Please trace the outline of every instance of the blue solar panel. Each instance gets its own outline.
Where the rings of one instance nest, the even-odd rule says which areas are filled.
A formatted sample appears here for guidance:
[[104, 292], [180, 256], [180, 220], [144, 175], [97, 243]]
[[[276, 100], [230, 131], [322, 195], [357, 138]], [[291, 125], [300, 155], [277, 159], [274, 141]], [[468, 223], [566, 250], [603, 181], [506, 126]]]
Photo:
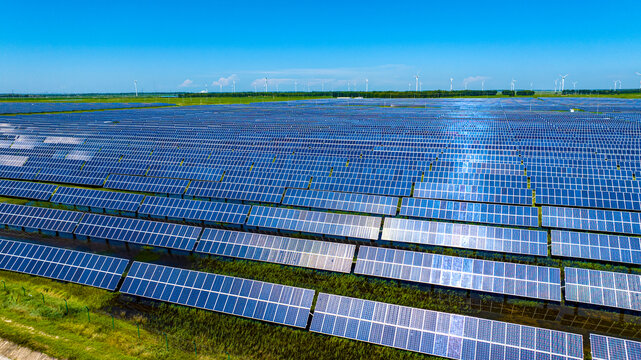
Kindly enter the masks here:
[[536, 195], [536, 204], [583, 207], [628, 210], [633, 210], [637, 211], [641, 210], [641, 198], [638, 193], [626, 192], [615, 192], [579, 190], [542, 188], [537, 190]]
[[315, 291], [306, 289], [234, 277], [201, 272], [145, 263], [134, 262], [121, 288], [122, 293], [132, 295], [219, 312], [280, 324], [303, 328], [307, 326]]
[[143, 245], [147, 245], [191, 251], [194, 249], [195, 243], [201, 231], [199, 227], [120, 217], [92, 214], [87, 214], [83, 218], [73, 234], [79, 236], [100, 239], [128, 242]]
[[399, 199], [395, 197], [388, 197], [384, 196], [333, 192], [296, 189], [288, 189], [282, 202], [285, 205], [290, 205], [313, 208], [324, 209], [328, 209], [375, 214], [388, 215], [392, 216], [396, 214]]
[[376, 217], [318, 212], [270, 207], [254, 206], [247, 221], [247, 226], [255, 226], [261, 228], [271, 228], [308, 233], [312, 233], [344, 237], [377, 240], [379, 234], [381, 222], [381, 218]]
[[408, 198], [404, 198], [401, 206], [400, 215], [402, 216], [459, 221], [508, 225], [530, 227], [538, 227], [538, 208], [521, 206], [492, 204], [459, 202], [429, 199]]
[[420, 182], [415, 184], [413, 196], [419, 198], [424, 198], [473, 202], [527, 205], [532, 205], [533, 199], [531, 189], [521, 188], [497, 187], [470, 185], [460, 185], [441, 183]]
[[360, 246], [355, 273], [366, 275], [450, 287], [531, 298], [544, 300], [561, 301], [560, 269], [547, 267], [482, 260], [410, 251]]
[[84, 213], [78, 212], [45, 208], [2, 203], [0, 206], [0, 224], [14, 227], [23, 228], [28, 231], [39, 230], [49, 232], [56, 232], [62, 235], [70, 235], [78, 223]]
[[129, 260], [52, 247], [0, 239], [0, 269], [7, 270], [92, 286], [111, 290], [115, 290]]
[[196, 252], [276, 263], [326, 270], [350, 273], [355, 251], [356, 245], [293, 238], [261, 234], [215, 229], [205, 229], [197, 245]]
[[51, 196], [53, 192], [57, 187], [57, 185], [28, 182], [5, 180], [0, 180], [0, 195], [5, 196], [23, 198], [38, 200], [48, 200]]
[[605, 232], [641, 235], [641, 213], [607, 210], [583, 209], [575, 208], [551, 207], [545, 206], [542, 209], [542, 223], [544, 227], [571, 229]]
[[632, 310], [641, 311], [641, 275], [584, 269], [565, 267], [565, 296], [566, 300], [571, 301], [609, 307]]
[[317, 300], [310, 331], [442, 357], [469, 360], [532, 360], [536, 359], [579, 360], [584, 358], [583, 347], [583, 340], [581, 335], [466, 316], [433, 311], [347, 297], [320, 293]]
[[381, 240], [397, 242], [472, 249], [497, 252], [514, 253], [527, 255], [548, 256], [547, 232], [534, 230], [505, 228], [477, 225], [439, 222], [397, 218], [385, 218]]
[[312, 179], [311, 189], [318, 190], [335, 191], [355, 193], [373, 194], [395, 196], [410, 196], [412, 183], [408, 181], [386, 180], [376, 180], [352, 178], [331, 177], [317, 176]]
[[247, 205], [228, 203], [191, 200], [147, 196], [144, 201], [138, 212], [142, 215], [149, 215], [153, 217], [164, 217], [172, 219], [177, 219], [189, 221], [203, 221], [208, 223], [217, 222], [237, 224], [244, 224], [251, 207]]
[[185, 196], [197, 198], [216, 199], [225, 199], [251, 201], [274, 203], [280, 203], [285, 190], [284, 186], [261, 185], [211, 182], [201, 181], [192, 181], [186, 191]]
[[589, 233], [551, 230], [552, 251], [552, 255], [573, 258], [578, 258], [641, 265], [641, 239], [634, 237]]
[[51, 202], [69, 205], [80, 206], [98, 209], [113, 210], [129, 212], [136, 212], [144, 197], [143, 195], [126, 193], [111, 191], [105, 191], [66, 187], [60, 187], [51, 199]]
[[184, 193], [189, 183], [189, 180], [147, 177], [123, 175], [112, 175], [107, 178], [104, 187], [114, 189], [152, 193], [161, 194], [180, 195]]
[[592, 360], [637, 360], [641, 359], [641, 342], [594, 334], [590, 334], [590, 340]]

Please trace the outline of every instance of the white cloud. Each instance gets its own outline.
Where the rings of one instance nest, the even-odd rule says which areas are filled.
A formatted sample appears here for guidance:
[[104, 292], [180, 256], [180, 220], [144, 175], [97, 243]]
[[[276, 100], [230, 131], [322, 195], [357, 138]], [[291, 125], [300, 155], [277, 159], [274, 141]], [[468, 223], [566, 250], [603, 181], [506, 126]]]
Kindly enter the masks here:
[[238, 80], [238, 76], [235, 74], [233, 74], [227, 77], [221, 77], [216, 81], [212, 82], [212, 86], [226, 86], [232, 83], [233, 81]]
[[189, 79], [187, 79], [182, 82], [184, 83], [182, 83], [177, 87], [182, 87], [180, 88], [187, 87], [191, 87], [193, 85], [193, 81]]
[[471, 76], [464, 79], [463, 82], [469, 84], [476, 82], [485, 81], [491, 79], [490, 77], [484, 76]]

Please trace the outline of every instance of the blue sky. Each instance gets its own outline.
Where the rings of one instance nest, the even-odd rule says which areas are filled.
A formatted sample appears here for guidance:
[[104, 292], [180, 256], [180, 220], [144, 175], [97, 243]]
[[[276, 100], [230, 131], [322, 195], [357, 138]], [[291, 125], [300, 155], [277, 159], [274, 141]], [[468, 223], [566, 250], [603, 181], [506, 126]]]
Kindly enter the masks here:
[[407, 2], [381, 1], [240, 1], [236, 2], [182, 1], [88, 1], [16, 1], [3, 3], [0, 25], [0, 93], [81, 92], [110, 92], [133, 91], [133, 79], [138, 80], [139, 91], [220, 91], [231, 91], [234, 80], [238, 91], [264, 90], [264, 76], [269, 78], [269, 90], [293, 90], [296, 82], [298, 90], [321, 90], [364, 89], [367, 78], [370, 90], [415, 88], [414, 75], [419, 72], [422, 89], [449, 89], [449, 78], [454, 77], [454, 88], [480, 89], [482, 78], [487, 89], [509, 88], [510, 79], [516, 79], [518, 88], [552, 89], [559, 73], [569, 73], [565, 87], [571, 88], [576, 80], [578, 88], [611, 88], [614, 80], [621, 80], [624, 88], [638, 88], [641, 69], [641, 1], [480, 1]]

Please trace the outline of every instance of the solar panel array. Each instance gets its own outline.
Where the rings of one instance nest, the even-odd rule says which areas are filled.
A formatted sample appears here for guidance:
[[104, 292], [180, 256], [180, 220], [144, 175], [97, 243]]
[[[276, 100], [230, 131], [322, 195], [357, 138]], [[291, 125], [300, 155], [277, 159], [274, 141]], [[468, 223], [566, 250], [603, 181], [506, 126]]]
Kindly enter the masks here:
[[144, 197], [144, 195], [119, 192], [66, 187], [59, 187], [51, 199], [51, 202], [70, 205], [101, 209], [118, 211], [133, 212], [137, 211]]
[[62, 234], [71, 234], [75, 228], [83, 214], [79, 212], [28, 206], [5, 203], [0, 203], [0, 224], [18, 228], [23, 228], [27, 230], [37, 230], [57, 233]]
[[594, 334], [590, 334], [590, 342], [592, 358], [594, 360], [636, 360], [641, 359], [641, 342]]
[[538, 210], [533, 207], [478, 203], [469, 203], [429, 199], [407, 198], [403, 198], [400, 214], [402, 216], [459, 221], [530, 227], [538, 227]]
[[497, 187], [473, 185], [465, 185], [442, 183], [419, 182], [415, 185], [413, 197], [424, 198], [461, 201], [506, 204], [527, 205], [531, 205], [533, 198], [531, 189], [523, 188]]
[[636, 237], [632, 237], [602, 234], [578, 232], [551, 230], [552, 251], [552, 255], [573, 258], [597, 260], [609, 262], [626, 263], [641, 265], [641, 239]]
[[349, 273], [356, 249], [355, 245], [319, 241], [243, 232], [215, 229], [205, 229], [196, 248], [196, 252], [247, 259], [333, 271]]
[[545, 231], [503, 228], [479, 225], [463, 224], [396, 218], [385, 218], [381, 239], [387, 241], [416, 244], [461, 248], [539, 256], [548, 256], [547, 235]]
[[641, 275], [585, 269], [565, 267], [565, 296], [566, 300], [570, 301], [630, 310], [641, 311]]
[[482, 260], [427, 253], [365, 246], [360, 246], [355, 273], [365, 275], [450, 287], [531, 298], [543, 300], [561, 301], [561, 288], [560, 269], [547, 267]]
[[39, 183], [17, 181], [5, 180], [0, 180], [0, 196], [5, 196], [39, 200], [49, 200], [52, 194], [57, 187], [56, 185]]
[[74, 233], [80, 236], [98, 239], [114, 240], [142, 245], [148, 245], [189, 251], [193, 250], [196, 241], [202, 229], [198, 227], [161, 222], [94, 214], [87, 214], [83, 218]]
[[227, 276], [138, 262], [134, 262], [121, 288], [122, 293], [158, 300], [270, 322], [302, 328], [306, 328], [314, 295], [313, 290]]
[[271, 207], [253, 206], [246, 225], [262, 228], [269, 228], [344, 237], [377, 240], [381, 223], [381, 218], [377, 217], [319, 212]]
[[250, 209], [250, 205], [244, 205], [231, 203], [213, 202], [159, 197], [147, 196], [144, 201], [138, 212], [144, 215], [149, 215], [153, 217], [162, 217], [190, 221], [219, 222], [235, 224], [244, 224]]
[[47, 246], [14, 241], [4, 239], [0, 239], [0, 269], [40, 276], [69, 282], [83, 284], [115, 291], [128, 263], [128, 260]]
[[[480, 251], [476, 257], [508, 257], [508, 262], [483, 262], [471, 273], [453, 271], [450, 264], [472, 260], [395, 250], [391, 261], [362, 258], [370, 251], [388, 253], [386, 249], [364, 247], [356, 265], [391, 278], [413, 281], [429, 271], [429, 283], [512, 295], [508, 266], [514, 266], [514, 276], [525, 274], [514, 294], [559, 300], [557, 268], [544, 271], [532, 265], [509, 263], [516, 260], [531, 264], [548, 255], [546, 231], [551, 228], [552, 256], [624, 264], [639, 264], [640, 208], [641, 139], [638, 127], [641, 100], [556, 98], [555, 99], [499, 98], [495, 99], [333, 99], [295, 102], [95, 112], [60, 115], [5, 116], [0, 133], [0, 195], [76, 206], [77, 212], [4, 204], [0, 205], [0, 223], [12, 229], [98, 238], [163, 247], [326, 270], [350, 272], [354, 246], [323, 241], [287, 238], [288, 233], [312, 234], [316, 238], [368, 241], [369, 245], [438, 246]], [[566, 290], [576, 291], [577, 304], [586, 298], [624, 308], [635, 304], [636, 278], [626, 276], [627, 287], [612, 289], [593, 283], [570, 283]], [[176, 222], [276, 233], [282, 236], [214, 229], [203, 230]], [[424, 266], [423, 259], [439, 257], [441, 263]], [[119, 213], [130, 218], [79, 213]], [[97, 189], [74, 189], [72, 185], [92, 186]], [[587, 112], [558, 112], [577, 107]], [[528, 358], [533, 354], [519, 350], [519, 357]], [[490, 359], [483, 344], [479, 354]], [[98, 188], [120, 190], [107, 193]]]
[[134, 108], [168, 106], [172, 104], [160, 103], [92, 103], [54, 102], [0, 102], [0, 114], [36, 113], [55, 112], [81, 111]]
[[575, 334], [466, 316], [420, 309], [342, 296], [320, 293], [318, 296], [310, 331], [437, 356], [455, 359], [477, 360], [498, 359], [539, 359], [576, 360], [584, 358], [582, 336]]
[[544, 206], [542, 209], [542, 221], [544, 227], [584, 230], [589, 231], [605, 232], [629, 234], [641, 235], [641, 213], [607, 210], [585, 209], [574, 208], [552, 207]]
[[288, 189], [282, 201], [283, 205], [289, 205], [322, 209], [327, 209], [356, 212], [394, 216], [396, 214], [399, 199], [395, 197], [391, 197], [351, 193], [346, 193], [323, 191], [296, 189]]

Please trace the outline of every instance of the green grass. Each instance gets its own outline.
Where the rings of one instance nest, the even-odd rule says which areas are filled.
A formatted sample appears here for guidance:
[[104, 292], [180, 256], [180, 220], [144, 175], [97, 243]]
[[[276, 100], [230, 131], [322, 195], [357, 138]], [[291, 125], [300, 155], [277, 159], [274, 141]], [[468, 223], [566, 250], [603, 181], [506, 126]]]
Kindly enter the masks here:
[[202, 105], [242, 104], [261, 102], [286, 101], [297, 100], [314, 99], [320, 97], [281, 96], [283, 97], [262, 96], [240, 97], [187, 97], [183, 98], [175, 97], [145, 96], [133, 97], [135, 96], [106, 96], [56, 97], [13, 98], [0, 98], [0, 102], [4, 101], [17, 102], [73, 102], [96, 103], [165, 103], [174, 104], [179, 106]]

